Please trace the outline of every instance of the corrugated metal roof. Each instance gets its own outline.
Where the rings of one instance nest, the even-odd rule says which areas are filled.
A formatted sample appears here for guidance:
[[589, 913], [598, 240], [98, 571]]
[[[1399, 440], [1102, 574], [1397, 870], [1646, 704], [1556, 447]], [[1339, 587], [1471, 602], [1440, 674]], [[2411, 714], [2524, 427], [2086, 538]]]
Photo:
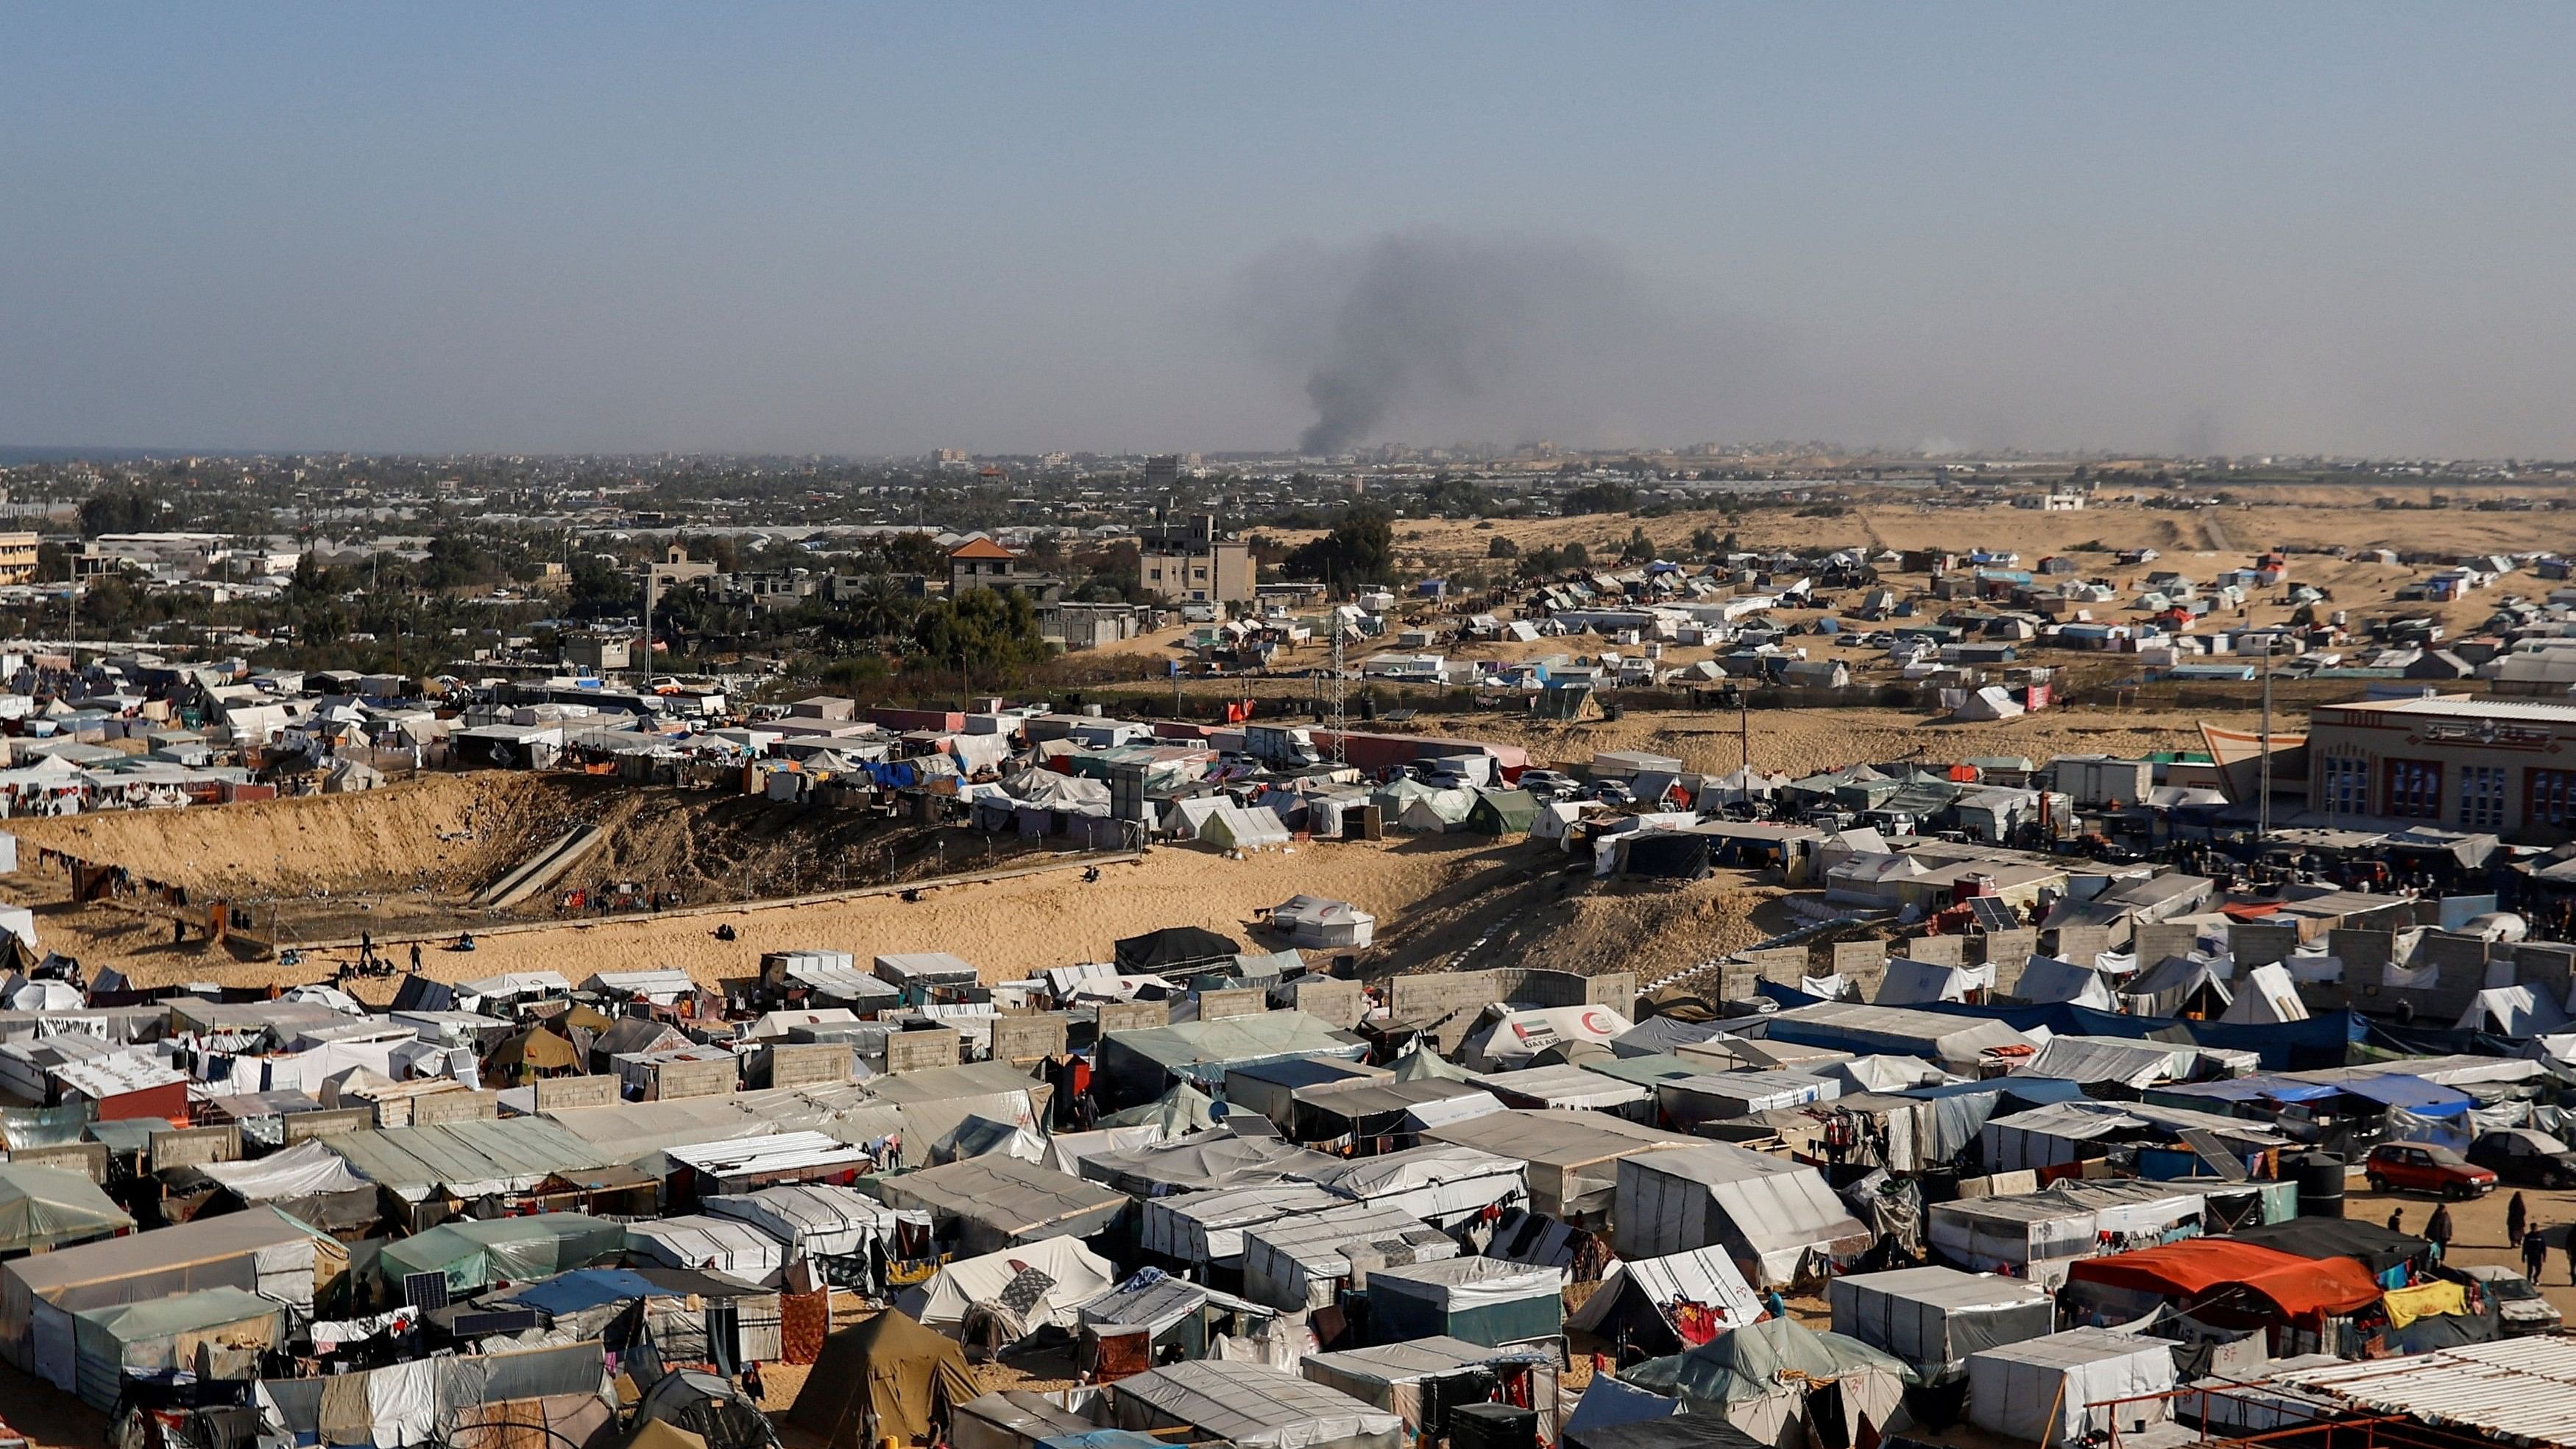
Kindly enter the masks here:
[[2502, 1340], [2395, 1359], [2326, 1366], [2280, 1374], [2279, 1379], [2374, 1411], [2408, 1414], [2435, 1425], [2468, 1427], [2523, 1443], [2576, 1444], [2576, 1338], [2537, 1336]]

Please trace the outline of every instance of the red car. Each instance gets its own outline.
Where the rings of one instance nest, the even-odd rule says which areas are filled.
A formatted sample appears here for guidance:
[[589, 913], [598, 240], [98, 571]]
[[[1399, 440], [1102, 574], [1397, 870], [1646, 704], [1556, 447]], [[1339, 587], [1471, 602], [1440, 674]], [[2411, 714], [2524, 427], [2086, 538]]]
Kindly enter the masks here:
[[2489, 1193], [2498, 1182], [2496, 1173], [2473, 1164], [2449, 1149], [2415, 1144], [2387, 1144], [2372, 1149], [2364, 1164], [2368, 1184], [2374, 1192], [2403, 1191], [2430, 1192], [2447, 1199], [2465, 1199]]

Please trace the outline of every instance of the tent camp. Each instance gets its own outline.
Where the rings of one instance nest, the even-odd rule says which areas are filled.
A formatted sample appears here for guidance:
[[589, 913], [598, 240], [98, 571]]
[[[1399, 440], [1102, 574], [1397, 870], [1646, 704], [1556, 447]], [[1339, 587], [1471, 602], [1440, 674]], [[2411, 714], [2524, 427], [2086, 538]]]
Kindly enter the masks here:
[[2154, 1398], [2176, 1387], [2171, 1343], [2155, 1337], [2086, 1327], [1981, 1350], [1968, 1358], [1970, 1420], [1979, 1427], [2017, 1441], [2071, 1444], [2117, 1428], [2130, 1432], [2171, 1418], [2170, 1400]]
[[1945, 1263], [1975, 1273], [2002, 1272], [2049, 1289], [2063, 1282], [2069, 1262], [2098, 1255], [2109, 1247], [2158, 1243], [2200, 1232], [2207, 1200], [2203, 1194], [2145, 1182], [2060, 1182], [2039, 1193], [1958, 1200], [1930, 1208], [1926, 1244]]
[[1631, 1347], [1654, 1357], [1673, 1354], [1709, 1341], [1715, 1334], [1757, 1321], [1765, 1313], [1761, 1300], [1725, 1252], [1711, 1247], [1668, 1256], [1614, 1262], [1590, 1297], [1567, 1320], [1567, 1325], [1619, 1346], [1623, 1357]]
[[283, 1305], [240, 1287], [217, 1287], [173, 1296], [83, 1310], [75, 1314], [73, 1375], [70, 1382], [54, 1382], [102, 1413], [114, 1409], [125, 1395], [127, 1379], [156, 1377], [177, 1371], [198, 1372], [202, 1366], [215, 1366], [219, 1378], [247, 1379], [255, 1376], [261, 1353], [283, 1344], [285, 1310]]
[[1070, 1329], [1077, 1323], [1077, 1307], [1113, 1287], [1118, 1281], [1113, 1265], [1069, 1236], [1015, 1246], [1002, 1252], [947, 1262], [920, 1288], [909, 1291], [900, 1303], [920, 1323], [936, 1330], [955, 1331], [976, 1304], [998, 1302], [1028, 1273], [1048, 1280], [1042, 1286], [1032, 1278], [1020, 1286], [1038, 1289], [1020, 1315], [1031, 1329], [1047, 1324]]
[[[485, 1220], [459, 1219], [386, 1244], [376, 1260], [378, 1277], [398, 1296], [405, 1279], [414, 1273], [441, 1272], [452, 1295], [462, 1297], [499, 1282], [520, 1283], [566, 1271], [615, 1261], [627, 1244], [621, 1225], [573, 1212]], [[695, 1267], [701, 1264], [687, 1261], [672, 1266]]]
[[1295, 1375], [1252, 1362], [1203, 1360], [1172, 1364], [1117, 1381], [1110, 1389], [1118, 1428], [1148, 1432], [1187, 1427], [1207, 1439], [1229, 1441], [1248, 1449], [1399, 1449], [1405, 1425], [1401, 1417]]
[[1076, 1313], [1081, 1324], [1097, 1337], [1121, 1330], [1143, 1332], [1155, 1349], [1176, 1348], [1185, 1358], [1207, 1357], [1219, 1336], [1252, 1337], [1279, 1316], [1273, 1309], [1147, 1267], [1113, 1290], [1081, 1304]]
[[704, 1198], [700, 1209], [709, 1214], [743, 1221], [787, 1245], [790, 1257], [846, 1257], [867, 1253], [870, 1244], [892, 1238], [898, 1212], [848, 1187], [826, 1184], [787, 1184], [745, 1193]]
[[102, 1192], [86, 1173], [57, 1168], [0, 1161], [0, 1255], [15, 1257], [114, 1236], [133, 1229], [135, 1220]]
[[377, 1186], [356, 1175], [344, 1160], [314, 1139], [258, 1159], [206, 1164], [198, 1170], [245, 1206], [274, 1206], [313, 1224], [337, 1231], [361, 1229], [375, 1222], [382, 1212]]
[[1158, 974], [1189, 966], [1210, 964], [1242, 952], [1242, 943], [1212, 931], [1190, 926], [1174, 926], [1114, 942], [1114, 961], [1123, 974]]
[[2039, 955], [2031, 955], [2010, 994], [2021, 1001], [2034, 1004], [2069, 1004], [2107, 1011], [2119, 1010], [2119, 998], [2101, 972], [2093, 967]]
[[1561, 1269], [1508, 1263], [1483, 1256], [1384, 1267], [1369, 1272], [1370, 1332], [1383, 1343], [1442, 1336], [1490, 1347], [1529, 1344], [1561, 1337], [1564, 1323], [1562, 1296], [1566, 1277]]
[[889, 1438], [905, 1443], [927, 1438], [934, 1417], [977, 1396], [979, 1391], [959, 1344], [927, 1328], [898, 1310], [889, 1309], [827, 1337], [786, 1418], [833, 1446], [874, 1444]]
[[1372, 944], [1376, 918], [1344, 901], [1299, 894], [1270, 909], [1268, 915], [1271, 928], [1285, 936], [1295, 947], [1310, 949], [1358, 949]]
[[1454, 1227], [1484, 1214], [1487, 1208], [1515, 1208], [1526, 1203], [1526, 1165], [1521, 1160], [1452, 1144], [1434, 1143], [1408, 1150], [1355, 1160], [1315, 1173], [1312, 1180], [1329, 1191], [1350, 1200], [1394, 1208], [1442, 1227]]
[[1348, 1199], [1307, 1182], [1280, 1181], [1272, 1184], [1180, 1193], [1146, 1199], [1141, 1206], [1140, 1245], [1144, 1251], [1180, 1265], [1240, 1268], [1243, 1230], [1341, 1205]]
[[1418, 1443], [1457, 1442], [1466, 1437], [1454, 1413], [1461, 1408], [1525, 1403], [1534, 1411], [1540, 1443], [1555, 1443], [1558, 1390], [1557, 1350], [1498, 1349], [1449, 1337], [1430, 1337], [1302, 1357], [1297, 1368], [1302, 1377], [1401, 1416]]
[[1758, 1286], [1786, 1286], [1815, 1270], [1815, 1258], [1846, 1262], [1871, 1246], [1871, 1230], [1853, 1218], [1814, 1168], [1731, 1145], [1712, 1143], [1664, 1152], [1651, 1152], [1621, 1159], [1618, 1169], [1613, 1245], [1622, 1259], [1659, 1257], [1706, 1247], [1723, 1248]]
[[1531, 832], [1538, 810], [1537, 800], [1528, 791], [1483, 789], [1475, 792], [1475, 800], [1465, 820], [1465, 828], [1472, 832], [1492, 836], [1523, 835]]
[[[1788, 1449], [1815, 1441], [1862, 1443], [1861, 1424], [1882, 1428], [1894, 1414], [1914, 1376], [1901, 1360], [1843, 1335], [1814, 1333], [1791, 1320], [1769, 1319], [1720, 1335], [1697, 1348], [1623, 1369], [1619, 1377], [1633, 1385], [1686, 1402], [1686, 1413], [1717, 1415], [1762, 1443]], [[1807, 1424], [1808, 1397], [1814, 1386], [1836, 1384], [1844, 1424], [1810, 1439]]]
[[1617, 1164], [1630, 1155], [1693, 1145], [1699, 1140], [1606, 1116], [1528, 1109], [1497, 1112], [1427, 1130], [1425, 1138], [1471, 1147], [1496, 1155], [1516, 1157], [1526, 1164], [1532, 1211], [1557, 1220], [1598, 1223], [1609, 1215], [1619, 1180]]
[[147, 1233], [73, 1246], [0, 1264], [0, 1351], [13, 1364], [67, 1385], [72, 1380], [73, 1312], [220, 1286], [255, 1288], [262, 1296], [310, 1313], [318, 1291], [347, 1275], [349, 1249], [312, 1226], [268, 1207], [163, 1227]]
[[1297, 1058], [1328, 1056], [1354, 1062], [1367, 1056], [1367, 1042], [1314, 1017], [1292, 1010], [1271, 1010], [1262, 1014], [1109, 1033], [1101, 1038], [1095, 1070], [1096, 1089], [1104, 1103], [1130, 1107], [1161, 1097], [1176, 1079], [1208, 1092], [1220, 1089], [1229, 1069]]
[[1945, 1267], [1929, 1266], [1834, 1278], [1829, 1295], [1834, 1330], [1903, 1359], [1927, 1383], [1963, 1375], [1969, 1355], [1987, 1348], [2046, 1335], [2055, 1329], [2055, 1304], [2048, 1288], [1998, 1275], [1968, 1273]]
[[1222, 1130], [1121, 1152], [1090, 1157], [1083, 1162], [1084, 1177], [1128, 1195], [1149, 1200], [1170, 1193], [1199, 1192], [1312, 1180], [1316, 1174], [1336, 1167], [1341, 1160], [1273, 1137], [1244, 1135]]

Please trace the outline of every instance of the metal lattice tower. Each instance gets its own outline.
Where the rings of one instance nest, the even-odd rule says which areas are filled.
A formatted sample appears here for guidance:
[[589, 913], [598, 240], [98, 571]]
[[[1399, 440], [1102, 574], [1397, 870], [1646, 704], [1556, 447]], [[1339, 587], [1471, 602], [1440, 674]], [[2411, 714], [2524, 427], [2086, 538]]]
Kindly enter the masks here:
[[1331, 664], [1329, 715], [1333, 736], [1331, 751], [1331, 763], [1338, 768], [1346, 763], [1347, 694], [1342, 627], [1339, 605], [1332, 607], [1328, 615], [1331, 633]]

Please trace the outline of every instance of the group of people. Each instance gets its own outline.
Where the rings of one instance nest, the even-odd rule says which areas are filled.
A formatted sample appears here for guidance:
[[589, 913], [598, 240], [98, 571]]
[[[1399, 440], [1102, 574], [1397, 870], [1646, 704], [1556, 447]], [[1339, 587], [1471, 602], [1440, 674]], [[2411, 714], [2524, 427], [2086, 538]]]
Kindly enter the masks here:
[[[2548, 1230], [2532, 1218], [2523, 1194], [2516, 1191], [2507, 1205], [2505, 1231], [2508, 1242], [2520, 1248], [2526, 1275], [2536, 1286], [2540, 1280], [2548, 1258]], [[2435, 1262], [2442, 1262], [2456, 1233], [2448, 1204], [2437, 1205], [2420, 1232], [2431, 1246], [2430, 1258]], [[2403, 1232], [2404, 1208], [2393, 1208], [2386, 1225], [2392, 1232]], [[2570, 1285], [2576, 1287], [2576, 1242], [2570, 1242]]]

